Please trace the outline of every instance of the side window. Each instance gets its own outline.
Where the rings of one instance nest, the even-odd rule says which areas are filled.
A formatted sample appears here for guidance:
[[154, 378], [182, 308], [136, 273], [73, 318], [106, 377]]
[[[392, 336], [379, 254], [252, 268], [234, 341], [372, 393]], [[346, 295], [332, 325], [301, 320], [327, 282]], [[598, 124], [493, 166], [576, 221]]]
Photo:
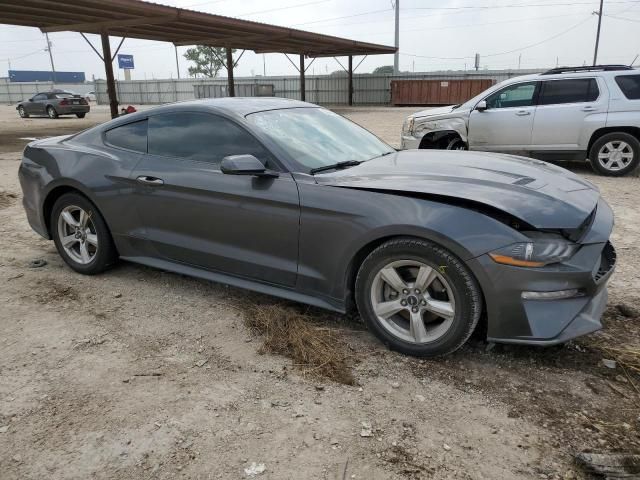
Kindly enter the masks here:
[[527, 82], [506, 87], [492, 94], [486, 98], [487, 108], [492, 109], [500, 108], [519, 107], [531, 106], [535, 104], [535, 100], [536, 82]]
[[247, 132], [227, 119], [216, 115], [204, 113], [173, 113], [156, 115], [149, 118], [149, 133], [148, 152], [155, 155], [176, 157], [208, 162], [219, 165], [223, 158], [230, 155], [247, 154], [253, 155], [262, 161], [268, 168], [274, 168], [269, 154], [255, 138]]
[[615, 80], [617, 84], [627, 99], [636, 100], [640, 99], [640, 75], [625, 75], [621, 76], [616, 76]]
[[110, 145], [117, 147], [142, 153], [146, 153], [147, 149], [147, 120], [146, 120], [136, 122], [127, 124], [108, 130], [105, 134], [105, 142]]
[[545, 105], [590, 102], [595, 101], [599, 95], [599, 90], [595, 79], [591, 78], [589, 79], [574, 79], [552, 80], [543, 82], [543, 86], [540, 98], [539, 105]]
[[45, 94], [38, 94], [33, 97], [34, 102], [35, 101], [39, 101], [47, 99], [47, 95]]

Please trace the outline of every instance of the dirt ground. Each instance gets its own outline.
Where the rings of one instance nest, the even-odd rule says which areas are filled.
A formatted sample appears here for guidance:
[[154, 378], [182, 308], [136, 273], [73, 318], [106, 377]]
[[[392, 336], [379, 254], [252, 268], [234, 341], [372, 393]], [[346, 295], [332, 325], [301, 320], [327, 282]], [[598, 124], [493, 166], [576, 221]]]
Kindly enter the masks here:
[[[613, 238], [618, 251], [618, 268], [610, 284], [610, 303], [603, 331], [563, 346], [546, 349], [486, 345], [479, 337], [445, 360], [417, 360], [388, 351], [355, 320], [288, 303], [288, 307], [309, 314], [314, 325], [337, 334], [357, 384], [349, 386], [318, 377], [282, 356], [261, 353], [262, 338], [247, 330], [242, 319], [256, 307], [283, 304], [275, 298], [126, 263], [100, 276], [79, 276], [64, 265], [53, 245], [30, 230], [23, 213], [17, 175], [23, 138], [69, 133], [107, 119], [106, 107], [97, 107], [84, 119], [19, 119], [13, 107], [1, 106], [0, 111], [0, 443], [0, 479], [233, 479], [248, 478], [283, 479], [587, 479], [572, 457], [582, 450], [638, 452], [640, 443], [639, 378], [630, 366], [605, 367], [601, 360], [620, 355], [609, 348], [640, 349], [640, 319], [619, 304], [639, 310], [640, 216], [637, 177], [610, 179], [595, 176], [585, 165], [569, 167], [598, 185], [614, 209], [617, 221]], [[412, 109], [390, 108], [355, 108], [337, 110], [396, 145], [402, 120]], [[35, 258], [47, 261], [41, 268], [29, 268]], [[632, 355], [624, 363], [633, 365]]]

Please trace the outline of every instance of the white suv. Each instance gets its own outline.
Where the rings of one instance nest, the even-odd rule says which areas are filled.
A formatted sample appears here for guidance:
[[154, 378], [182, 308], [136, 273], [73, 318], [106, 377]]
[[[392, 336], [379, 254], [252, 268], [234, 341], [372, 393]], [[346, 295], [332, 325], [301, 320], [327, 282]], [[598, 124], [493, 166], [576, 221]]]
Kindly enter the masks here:
[[584, 160], [588, 157], [593, 168], [602, 175], [621, 176], [635, 169], [640, 162], [640, 71], [620, 64], [589, 67], [557, 68], [544, 73], [513, 78], [496, 85], [461, 105], [425, 110], [409, 116], [402, 127], [401, 148], [462, 149], [502, 152], [529, 156], [545, 160]]

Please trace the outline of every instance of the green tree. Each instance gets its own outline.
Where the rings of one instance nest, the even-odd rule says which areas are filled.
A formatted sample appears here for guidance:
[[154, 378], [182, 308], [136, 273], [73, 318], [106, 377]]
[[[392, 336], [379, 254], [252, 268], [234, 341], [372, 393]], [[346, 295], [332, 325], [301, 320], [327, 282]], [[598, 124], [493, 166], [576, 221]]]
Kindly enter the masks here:
[[394, 73], [393, 66], [391, 65], [387, 65], [385, 66], [380, 66], [375, 68], [373, 72], [373, 74], [392, 74]]
[[184, 57], [196, 65], [189, 66], [188, 71], [189, 75], [194, 77], [200, 75], [206, 77], [216, 77], [221, 69], [225, 66], [226, 58], [226, 49], [223, 47], [214, 47], [203, 45], [197, 45], [193, 48], [190, 48], [185, 52]]

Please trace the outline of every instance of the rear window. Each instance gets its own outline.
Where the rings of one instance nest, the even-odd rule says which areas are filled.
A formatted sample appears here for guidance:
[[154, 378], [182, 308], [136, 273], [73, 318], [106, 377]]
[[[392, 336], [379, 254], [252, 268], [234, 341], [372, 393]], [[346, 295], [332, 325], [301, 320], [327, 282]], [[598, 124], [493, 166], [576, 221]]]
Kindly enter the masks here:
[[147, 149], [147, 120], [145, 120], [127, 124], [108, 130], [105, 134], [105, 142], [112, 146], [142, 153], [146, 153]]
[[635, 100], [640, 99], [640, 75], [623, 75], [621, 76], [616, 76], [615, 80], [617, 84], [625, 96], [629, 99]]
[[599, 92], [596, 80], [592, 78], [590, 79], [574, 79], [552, 80], [543, 82], [542, 92], [539, 101], [539, 105], [592, 102], [598, 98]]

